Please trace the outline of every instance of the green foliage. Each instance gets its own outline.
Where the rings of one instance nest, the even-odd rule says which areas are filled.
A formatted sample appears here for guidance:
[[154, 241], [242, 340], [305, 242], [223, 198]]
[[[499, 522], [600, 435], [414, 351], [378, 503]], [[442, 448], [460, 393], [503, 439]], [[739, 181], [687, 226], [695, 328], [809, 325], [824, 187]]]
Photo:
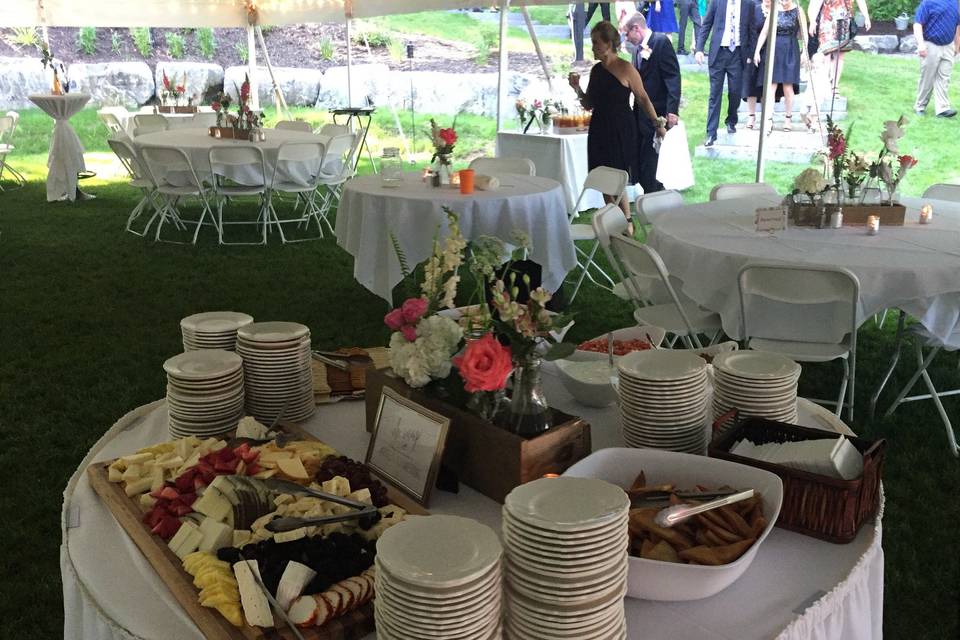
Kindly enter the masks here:
[[394, 39], [387, 45], [387, 49], [392, 60], [399, 62], [403, 60], [405, 56], [405, 43], [398, 39]]
[[121, 52], [122, 46], [122, 38], [117, 31], [111, 29], [111, 49], [113, 53], [118, 54]]
[[152, 36], [149, 27], [138, 27], [129, 29], [135, 47], [142, 57], [147, 58], [151, 57], [153, 52]]
[[566, 78], [569, 74], [572, 68], [570, 61], [566, 57], [558, 61], [552, 60], [551, 68], [554, 76], [559, 77]]
[[204, 27], [196, 29], [194, 36], [196, 45], [203, 57], [209, 60], [213, 59], [217, 45], [213, 29]]
[[885, 20], [892, 20], [903, 12], [913, 18], [917, 4], [917, 0], [867, 0], [867, 4], [872, 21]]
[[32, 27], [16, 27], [12, 29], [12, 33], [3, 38], [12, 46], [17, 47], [39, 47], [41, 41], [38, 33], [36, 29]]
[[96, 28], [92, 27], [81, 27], [78, 32], [77, 40], [78, 48], [80, 51], [86, 55], [93, 55], [96, 51]]
[[176, 32], [165, 32], [165, 38], [168, 50], [168, 55], [174, 59], [180, 59], [184, 57], [185, 42], [183, 36]]
[[248, 49], [245, 43], [237, 42], [234, 46], [236, 52], [238, 57], [242, 63], [247, 63], [249, 55]]
[[322, 59], [326, 61], [333, 61], [335, 54], [335, 48], [331, 38], [324, 36], [317, 45], [318, 52]]

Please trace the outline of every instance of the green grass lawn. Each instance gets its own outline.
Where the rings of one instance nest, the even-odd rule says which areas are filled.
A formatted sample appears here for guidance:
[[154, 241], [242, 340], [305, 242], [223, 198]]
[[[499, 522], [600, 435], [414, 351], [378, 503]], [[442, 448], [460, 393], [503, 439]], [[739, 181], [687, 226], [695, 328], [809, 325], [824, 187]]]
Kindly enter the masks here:
[[[59, 517], [63, 486], [90, 446], [121, 414], [164, 395], [163, 361], [181, 350], [178, 321], [184, 316], [203, 310], [232, 309], [245, 311], [262, 320], [281, 319], [307, 323], [318, 347], [385, 344], [389, 335], [381, 321], [386, 306], [352, 279], [353, 260], [330, 239], [300, 245], [220, 248], [208, 231], [196, 247], [154, 244], [122, 232], [126, 216], [138, 196], [120, 180], [104, 177], [109, 165], [104, 134], [90, 109], [72, 119], [94, 165], [102, 172], [83, 186], [98, 199], [74, 204], [45, 203], [46, 147], [51, 121], [37, 111], [25, 111], [12, 163], [31, 178], [25, 189], [0, 194], [0, 432], [0, 482], [8, 553], [0, 554], [5, 587], [0, 602], [0, 638], [53, 638], [62, 636], [61, 591], [58, 567]], [[881, 331], [868, 321], [859, 342], [855, 432], [870, 438], [887, 437], [885, 547], [885, 632], [889, 638], [956, 638], [960, 633], [960, 568], [954, 542], [960, 515], [958, 462], [947, 453], [944, 432], [931, 402], [905, 404], [890, 420], [867, 420], [867, 401], [889, 356], [892, 322]], [[851, 54], [844, 89], [858, 118], [854, 146], [874, 147], [882, 120], [910, 110], [916, 63]], [[903, 148], [915, 150], [922, 162], [906, 181], [904, 192], [919, 193], [925, 185], [960, 174], [953, 150], [958, 123], [929, 118], [910, 124]], [[571, 338], [582, 339], [631, 323], [629, 308], [599, 289], [586, 284], [572, 310], [578, 314]], [[702, 200], [713, 182], [751, 179], [750, 163], [695, 160], [698, 184], [685, 197]], [[494, 127], [489, 119], [467, 117], [459, 119], [458, 161], [491, 150]], [[683, 113], [693, 136], [702, 129], [707, 77], [693, 74], [685, 79], [687, 106]], [[801, 393], [821, 397], [834, 395], [840, 366], [805, 366]], [[956, 355], [943, 355], [931, 375], [943, 389], [959, 386]], [[915, 365], [905, 356], [881, 404], [884, 408]], [[378, 113], [375, 140], [390, 143], [395, 136], [390, 114]], [[771, 181], [783, 188], [799, 166], [771, 166]], [[419, 163], [427, 162], [423, 119], [418, 123]], [[946, 409], [957, 417], [960, 399], [947, 398]], [[326, 115], [299, 111], [317, 123]], [[874, 69], [883, 60], [883, 75]]]

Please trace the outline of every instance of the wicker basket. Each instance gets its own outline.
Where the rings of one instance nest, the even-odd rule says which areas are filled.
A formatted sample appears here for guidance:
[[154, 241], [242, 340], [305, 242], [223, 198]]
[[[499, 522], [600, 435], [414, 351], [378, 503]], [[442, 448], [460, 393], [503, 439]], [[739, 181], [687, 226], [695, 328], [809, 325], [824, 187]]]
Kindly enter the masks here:
[[757, 444], [835, 438], [836, 433], [757, 418], [745, 418], [717, 437], [709, 446], [709, 456], [765, 469], [774, 473], [782, 479], [784, 487], [784, 498], [776, 526], [835, 543], [848, 543], [854, 539], [861, 526], [877, 513], [886, 440], [871, 441], [856, 437], [847, 438], [862, 455], [864, 468], [862, 476], [853, 480], [842, 480], [732, 454], [730, 450], [738, 440], [746, 438]]

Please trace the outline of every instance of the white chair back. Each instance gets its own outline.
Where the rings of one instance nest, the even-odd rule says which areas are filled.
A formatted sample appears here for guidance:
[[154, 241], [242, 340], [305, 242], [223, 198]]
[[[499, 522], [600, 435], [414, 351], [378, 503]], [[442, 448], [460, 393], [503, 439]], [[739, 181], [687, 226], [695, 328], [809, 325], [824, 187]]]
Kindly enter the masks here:
[[11, 110], [4, 115], [12, 119], [12, 127], [9, 135], [12, 137], [16, 130], [20, 117], [19, 113]]
[[281, 120], [276, 123], [275, 128], [279, 129], [306, 132], [307, 133], [312, 133], [312, 127], [308, 122], [297, 120]]
[[157, 114], [138, 114], [134, 116], [134, 128], [133, 135], [136, 136], [154, 132], [167, 130], [170, 126], [167, 120], [164, 116]]
[[324, 178], [347, 178], [353, 174], [353, 166], [352, 161], [355, 144], [357, 137], [353, 134], [348, 133], [335, 136], [328, 141], [326, 151], [321, 170]]
[[4, 116], [0, 116], [0, 145], [7, 145], [12, 144], [12, 139], [15, 126], [15, 119], [9, 115]]
[[146, 179], [146, 173], [142, 166], [135, 150], [129, 143], [119, 138], [113, 137], [108, 139], [108, 144], [125, 168], [132, 179]]
[[942, 183], [932, 185], [925, 190], [922, 197], [932, 199], [956, 202], [960, 202], [960, 184], [951, 184]]
[[105, 107], [97, 111], [97, 116], [111, 134], [120, 133], [125, 133], [124, 123], [118, 114], [118, 109], [123, 110], [122, 108], [114, 107]]
[[187, 153], [181, 149], [151, 146], [142, 146], [140, 150], [141, 165], [145, 171], [145, 176], [159, 189], [168, 186], [177, 186], [172, 182], [168, 180], [168, 176], [175, 174], [179, 176], [184, 176], [190, 180], [190, 185], [202, 192], [206, 189], [199, 178]]
[[191, 119], [191, 127], [206, 128], [216, 126], [217, 120], [217, 114], [213, 112], [198, 112], [193, 115]]
[[639, 194], [635, 201], [636, 213], [638, 221], [645, 226], [650, 225], [653, 218], [662, 213], [682, 207], [684, 203], [682, 195], [677, 190], [664, 190], [658, 192]]
[[[288, 142], [282, 144], [278, 150], [277, 160], [270, 184], [272, 187], [282, 183], [316, 187], [321, 174], [321, 169], [326, 151], [325, 144], [318, 142]], [[297, 174], [307, 176], [306, 179], [298, 179]], [[297, 164], [295, 169], [290, 165]]]
[[525, 158], [485, 157], [479, 157], [470, 162], [469, 168], [480, 174], [494, 175], [505, 174], [514, 174], [532, 176], [536, 176], [536, 167], [532, 160]]
[[[263, 151], [260, 147], [246, 146], [241, 147], [222, 145], [212, 147], [208, 152], [208, 159], [212, 174], [216, 177], [230, 178], [231, 170], [235, 170], [240, 167], [255, 167], [260, 180], [259, 184], [251, 185], [245, 182], [244, 187], [254, 187], [267, 186], [267, 168]], [[213, 180], [215, 188], [220, 184], [220, 180]]]
[[709, 199], [711, 201], [767, 195], [774, 196], [778, 195], [775, 189], [770, 184], [754, 182], [755, 183], [722, 183], [714, 186], [710, 193]]
[[348, 126], [330, 123], [322, 126], [319, 133], [326, 136], [333, 137], [350, 134], [351, 132]]
[[629, 174], [625, 171], [609, 167], [601, 166], [593, 169], [588, 174], [573, 210], [569, 215], [571, 222], [578, 217], [580, 204], [586, 192], [592, 189], [600, 192], [605, 195], [618, 198], [617, 203], [625, 196], [625, 189], [629, 180]]
[[856, 275], [846, 269], [825, 267], [754, 263], [745, 265], [739, 272], [738, 278], [741, 312], [741, 330], [744, 339], [756, 338], [804, 342], [838, 344], [849, 334], [855, 339], [857, 326], [856, 321], [860, 286]]

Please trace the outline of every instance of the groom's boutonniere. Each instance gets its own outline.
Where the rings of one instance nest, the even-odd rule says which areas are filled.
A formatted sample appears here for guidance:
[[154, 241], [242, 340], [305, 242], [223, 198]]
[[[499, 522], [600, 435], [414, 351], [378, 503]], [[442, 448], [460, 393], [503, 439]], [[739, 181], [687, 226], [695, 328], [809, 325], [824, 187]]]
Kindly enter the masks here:
[[642, 45], [641, 50], [641, 58], [644, 60], [649, 60], [652, 53], [652, 49], [647, 45]]

